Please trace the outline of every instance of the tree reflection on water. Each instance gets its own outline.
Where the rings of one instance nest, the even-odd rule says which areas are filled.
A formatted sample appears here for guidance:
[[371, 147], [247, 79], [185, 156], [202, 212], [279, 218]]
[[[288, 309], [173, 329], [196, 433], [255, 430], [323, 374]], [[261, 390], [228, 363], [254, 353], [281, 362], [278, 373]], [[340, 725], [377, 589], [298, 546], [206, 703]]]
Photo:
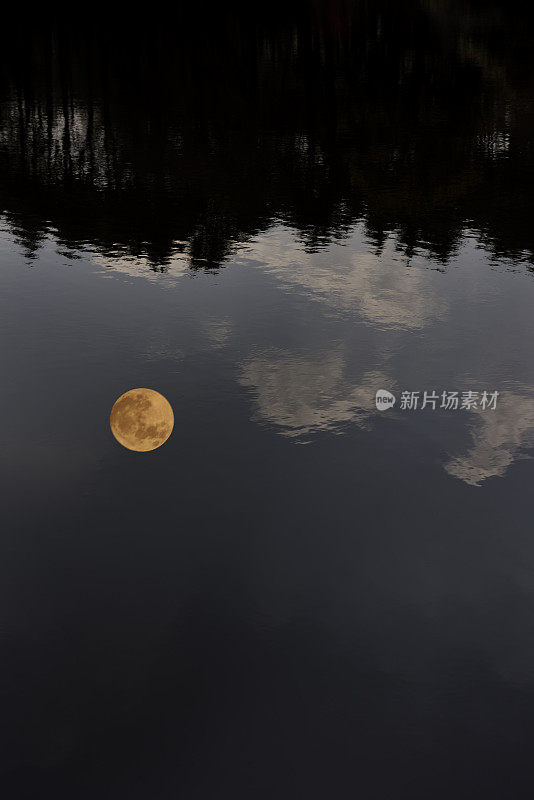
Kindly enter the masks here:
[[303, 5], [279, 16], [275, 6], [261, 13], [203, 15], [181, 9], [174, 25], [111, 23], [102, 30], [93, 22], [82, 28], [49, 22], [15, 30], [3, 52], [0, 162], [2, 208], [32, 258], [48, 230], [69, 249], [90, 248], [107, 257], [142, 256], [155, 271], [164, 271], [173, 257], [183, 254], [190, 267], [217, 268], [231, 256], [234, 247], [279, 220], [296, 230], [309, 252], [345, 235], [358, 220], [379, 249], [392, 231], [399, 249], [409, 256], [421, 248], [446, 264], [468, 227], [494, 254], [520, 260], [534, 251], [534, 238], [526, 213], [532, 173], [531, 127], [531, 45], [518, 17], [485, 6], [423, 1], [403, 5], [382, 1]]

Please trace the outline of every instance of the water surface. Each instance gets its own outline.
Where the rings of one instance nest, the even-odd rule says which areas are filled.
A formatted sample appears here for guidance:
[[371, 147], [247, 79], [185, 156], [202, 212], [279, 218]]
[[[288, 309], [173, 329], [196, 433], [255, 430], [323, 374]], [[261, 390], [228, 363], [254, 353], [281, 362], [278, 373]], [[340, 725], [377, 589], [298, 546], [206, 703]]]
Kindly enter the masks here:
[[[534, 291], [532, 42], [517, 7], [429, 2], [312, 5], [216, 17], [181, 10], [172, 27], [159, 22], [70, 25], [51, 23], [15, 27], [3, 50], [0, 86], [0, 317], [3, 365], [2, 667], [1, 787], [5, 798], [266, 798], [315, 797], [422, 800], [532, 797], [534, 611], [531, 491], [534, 447]], [[174, 405], [175, 431], [164, 447], [143, 455], [124, 450], [111, 436], [107, 419], [115, 398], [136, 385], [157, 389]], [[401, 409], [402, 392], [499, 392], [496, 409]], [[377, 412], [374, 395], [381, 388], [396, 394], [395, 408]]]

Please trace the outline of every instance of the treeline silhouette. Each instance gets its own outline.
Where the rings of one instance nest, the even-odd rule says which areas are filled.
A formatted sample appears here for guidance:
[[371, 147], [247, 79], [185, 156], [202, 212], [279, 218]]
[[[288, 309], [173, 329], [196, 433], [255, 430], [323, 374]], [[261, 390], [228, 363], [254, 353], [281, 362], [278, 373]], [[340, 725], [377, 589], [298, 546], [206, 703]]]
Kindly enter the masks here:
[[155, 269], [164, 270], [173, 252], [187, 252], [192, 267], [217, 267], [230, 256], [233, 247], [279, 220], [294, 228], [310, 251], [342, 236], [360, 219], [378, 249], [393, 230], [400, 249], [409, 255], [421, 247], [446, 263], [469, 227], [495, 255], [530, 262], [534, 253], [530, 203], [533, 168], [533, 37], [523, 23], [522, 3], [508, 3], [505, 8], [486, 2], [364, 0], [233, 6], [212, 11], [204, 3], [177, 6], [172, 16], [129, 21], [96, 15], [81, 25], [45, 18], [13, 23], [0, 56], [0, 206], [32, 257], [49, 229], [69, 249], [90, 248], [105, 254], [144, 255]]

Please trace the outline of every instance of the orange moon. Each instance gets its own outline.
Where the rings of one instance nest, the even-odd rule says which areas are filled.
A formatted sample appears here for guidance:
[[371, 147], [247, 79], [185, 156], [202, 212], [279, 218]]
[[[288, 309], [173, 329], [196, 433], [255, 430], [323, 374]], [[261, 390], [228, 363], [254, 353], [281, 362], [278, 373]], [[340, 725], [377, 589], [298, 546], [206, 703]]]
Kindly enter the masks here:
[[171, 434], [174, 426], [174, 414], [171, 406], [165, 397], [156, 391], [145, 388], [136, 388], [126, 392], [117, 399], [112, 408], [110, 416], [110, 425], [113, 435], [120, 444], [129, 449], [138, 452], [145, 452], [153, 450], [164, 444]]

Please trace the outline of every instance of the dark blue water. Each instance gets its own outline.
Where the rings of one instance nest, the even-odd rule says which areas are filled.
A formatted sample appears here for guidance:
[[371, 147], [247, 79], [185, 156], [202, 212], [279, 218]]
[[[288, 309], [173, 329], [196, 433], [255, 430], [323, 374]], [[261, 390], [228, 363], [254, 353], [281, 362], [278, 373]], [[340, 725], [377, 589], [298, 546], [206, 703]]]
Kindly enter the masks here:
[[[534, 477], [534, 301], [532, 41], [519, 5], [359, 2], [209, 15], [179, 8], [173, 27], [149, 16], [145, 23], [14, 25], [2, 55], [0, 135], [0, 336], [2, 355], [1, 709], [0, 788], [5, 799], [336, 798], [424, 800], [531, 798], [534, 700], [534, 604], [531, 484]], [[173, 406], [176, 426], [166, 445], [149, 453], [130, 453], [111, 437], [108, 412], [120, 393], [140, 385], [161, 391]], [[476, 408], [442, 408], [442, 392], [478, 392]], [[379, 412], [374, 398], [380, 388], [395, 394], [395, 407]], [[418, 393], [418, 408], [403, 408], [403, 392]], [[424, 392], [437, 394], [436, 408], [421, 408]], [[482, 392], [497, 393], [495, 407], [482, 408]]]

